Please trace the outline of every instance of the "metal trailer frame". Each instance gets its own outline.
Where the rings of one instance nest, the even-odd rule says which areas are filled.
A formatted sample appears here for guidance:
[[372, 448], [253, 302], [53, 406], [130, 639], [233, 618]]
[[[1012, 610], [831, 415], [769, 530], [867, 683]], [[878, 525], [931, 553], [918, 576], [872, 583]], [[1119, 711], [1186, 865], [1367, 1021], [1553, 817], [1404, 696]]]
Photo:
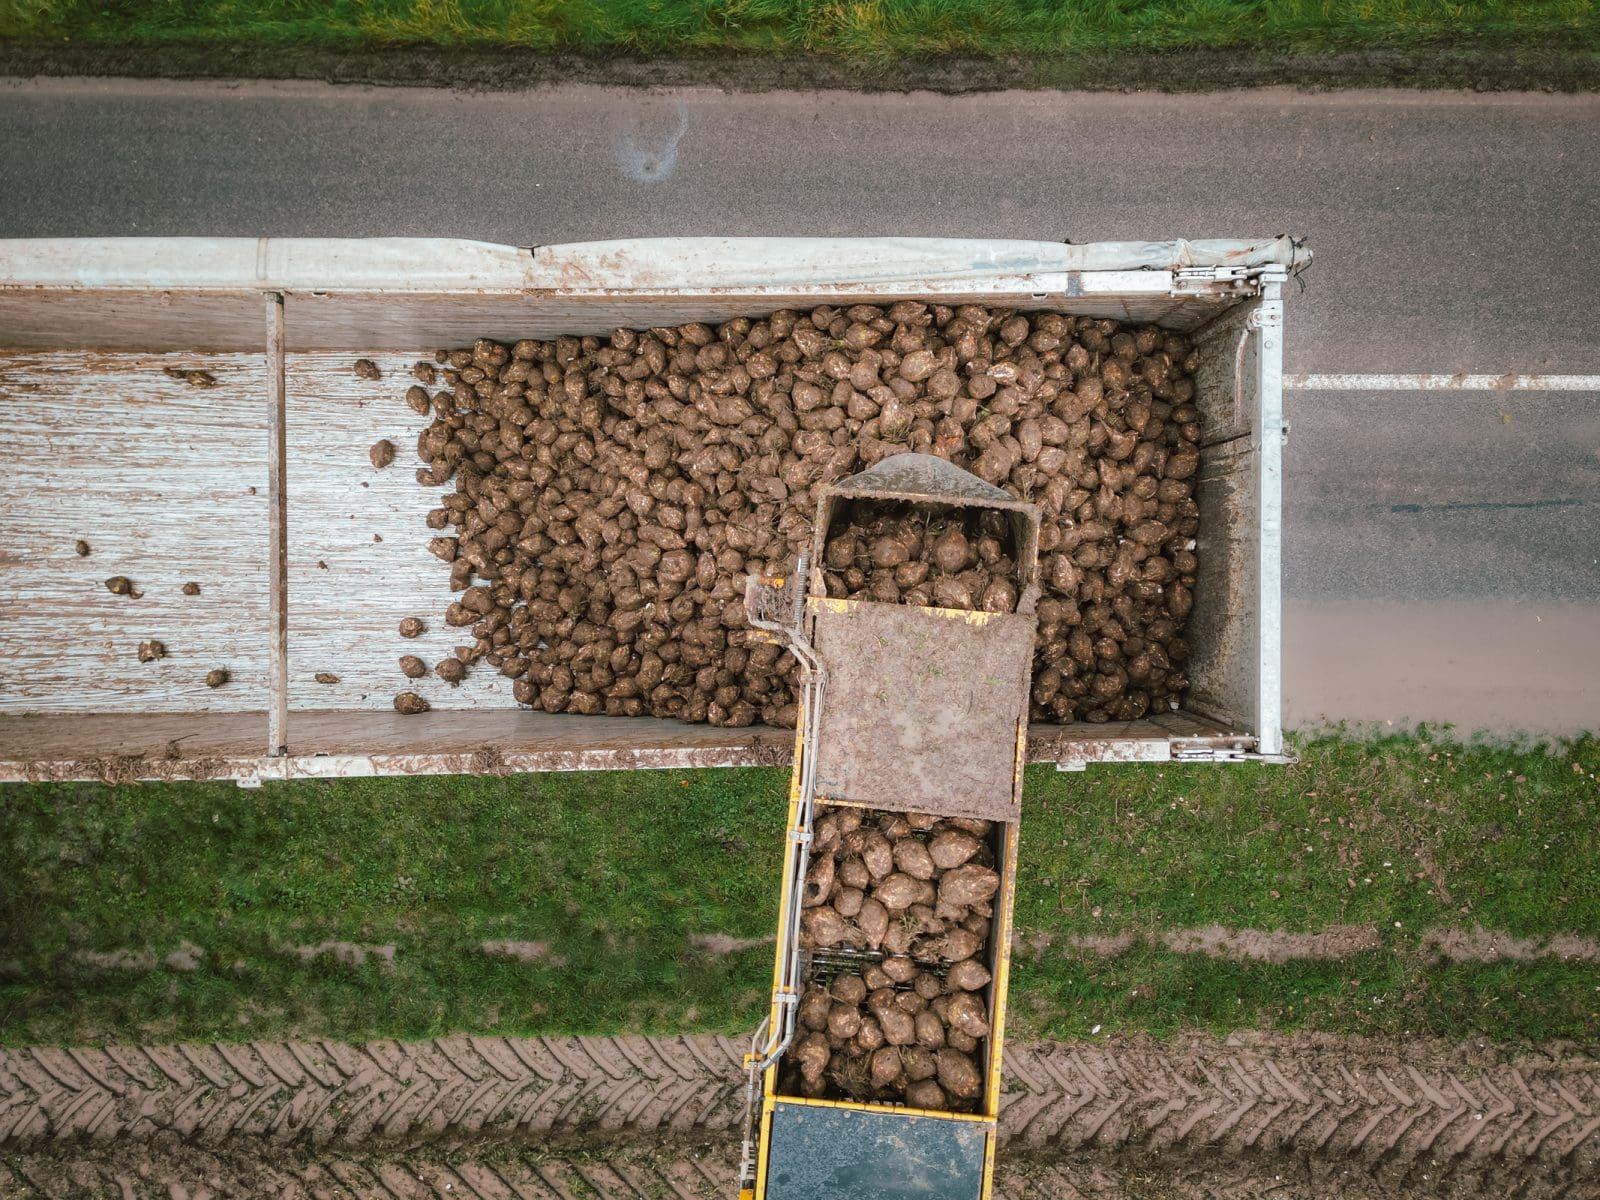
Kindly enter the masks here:
[[[983, 1130], [985, 1142], [980, 1196], [987, 1198], [991, 1193], [997, 1132], [1014, 913], [1018, 838], [1017, 821], [995, 823], [1002, 846], [996, 861], [1003, 881], [994, 906], [994, 930], [989, 949], [990, 982], [986, 994], [990, 1020], [982, 1111], [978, 1113], [955, 1113], [844, 1100], [810, 1099], [779, 1094], [777, 1056], [760, 1073], [759, 1109], [752, 1114], [757, 1152], [753, 1162], [743, 1163], [740, 1200], [768, 1200], [765, 1162], [773, 1133], [774, 1116], [779, 1107], [886, 1114], [942, 1122], [972, 1123]], [[801, 731], [795, 737], [795, 766], [791, 777], [785, 857], [780, 896], [779, 929], [784, 929], [797, 922], [801, 905], [799, 883], [803, 878], [810, 841], [809, 813], [803, 786], [806, 739]], [[781, 944], [775, 959], [772, 1002], [768, 1019], [756, 1036], [782, 1025], [785, 1009], [798, 1002], [798, 991], [785, 1000], [785, 991], [793, 986]]]
[[[734, 318], [781, 308], [929, 299], [1150, 321], [1194, 334], [1201, 356], [1196, 395], [1207, 431], [1196, 495], [1202, 511], [1201, 574], [1189, 623], [1191, 691], [1181, 710], [1129, 723], [1031, 727], [1028, 756], [1072, 770], [1098, 762], [1283, 760], [1279, 696], [1283, 283], [1310, 255], [1292, 239], [1097, 244], [923, 239], [671, 239], [524, 248], [432, 239], [152, 239], [0, 240], [0, 403], [7, 405], [15, 467], [0, 484], [11, 555], [0, 567], [0, 649], [10, 665], [0, 689], [0, 781], [325, 778], [372, 775], [756, 765], [791, 761], [792, 731], [521, 712], [485, 673], [429, 695], [434, 711], [406, 718], [389, 711], [395, 653], [448, 654], [443, 624], [415, 647], [393, 638], [397, 615], [442, 613], [451, 596], [426, 554], [421, 518], [434, 499], [399, 470], [367, 472], [364, 448], [378, 437], [408, 438], [413, 417], [387, 384], [354, 380], [349, 362], [371, 356], [392, 376], [433, 346]], [[149, 598], [135, 603], [106, 594], [99, 579], [119, 571], [135, 578]], [[167, 637], [172, 657], [138, 670], [132, 650], [148, 637]], [[211, 665], [229, 665], [234, 682], [214, 692], [197, 681]], [[203, 561], [205, 595], [192, 603], [175, 597]], [[217, 386], [198, 390], [183, 381], [185, 371], [210, 372]], [[72, 537], [88, 536], [96, 556], [79, 563]]]
[[[817, 1200], [815, 1188], [850, 1194], [838, 1177], [862, 1174], [869, 1143], [897, 1161], [891, 1169], [919, 1175], [918, 1197], [987, 1200], [991, 1190], [999, 1098], [1027, 711], [1036, 621], [1039, 510], [935, 455], [896, 454], [825, 487], [818, 500], [812, 546], [789, 577], [747, 580], [744, 609], [756, 631], [786, 644], [801, 665], [802, 698], [795, 742], [771, 1007], [744, 1063], [749, 1074], [739, 1192], [749, 1200]], [[804, 980], [800, 928], [817, 804], [989, 819], [1001, 884], [994, 900], [985, 994], [989, 1016], [982, 1112], [966, 1114], [866, 1102], [812, 1099], [778, 1093], [780, 1061], [793, 1039]], [[1017, 612], [997, 613], [829, 598], [821, 569], [830, 533], [850, 504], [904, 503], [928, 513], [957, 510], [1002, 514], [1011, 528], [1018, 589]], [[965, 1135], [962, 1126], [977, 1128], [981, 1142]]]

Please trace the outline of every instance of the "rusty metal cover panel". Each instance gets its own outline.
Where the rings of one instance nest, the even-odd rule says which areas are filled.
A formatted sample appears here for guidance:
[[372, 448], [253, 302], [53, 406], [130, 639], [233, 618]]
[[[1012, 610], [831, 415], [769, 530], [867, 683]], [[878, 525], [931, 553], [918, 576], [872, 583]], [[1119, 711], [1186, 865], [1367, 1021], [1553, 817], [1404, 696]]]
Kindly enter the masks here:
[[828, 673], [817, 753], [817, 796], [887, 809], [1015, 821], [1020, 805], [1019, 726], [1025, 721], [1036, 620], [1032, 614], [994, 614], [813, 597], [808, 603], [813, 617], [813, 643]]
[[828, 488], [831, 495], [889, 500], [928, 501], [946, 504], [969, 504], [982, 507], [1034, 512], [1034, 507], [949, 461], [930, 454], [908, 452], [889, 456], [870, 467], [835, 483]]

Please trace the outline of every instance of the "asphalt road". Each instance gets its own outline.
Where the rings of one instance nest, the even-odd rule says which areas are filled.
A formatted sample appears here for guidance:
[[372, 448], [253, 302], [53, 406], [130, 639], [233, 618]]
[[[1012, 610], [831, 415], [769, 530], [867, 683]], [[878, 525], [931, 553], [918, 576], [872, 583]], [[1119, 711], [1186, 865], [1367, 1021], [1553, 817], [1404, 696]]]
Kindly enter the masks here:
[[[526, 243], [687, 234], [895, 235], [1099, 239], [1308, 234], [1319, 258], [1288, 299], [1287, 370], [1331, 373], [1600, 373], [1600, 293], [1593, 262], [1600, 231], [1600, 96], [1253, 92], [1190, 97], [1024, 93], [972, 96], [622, 91], [584, 87], [487, 94], [322, 87], [314, 84], [0, 83], [0, 236], [141, 235], [430, 235]], [[1288, 396], [1285, 526], [1285, 698], [1290, 723], [1452, 721], [1463, 729], [1573, 731], [1600, 723], [1600, 393], [1294, 393]]]

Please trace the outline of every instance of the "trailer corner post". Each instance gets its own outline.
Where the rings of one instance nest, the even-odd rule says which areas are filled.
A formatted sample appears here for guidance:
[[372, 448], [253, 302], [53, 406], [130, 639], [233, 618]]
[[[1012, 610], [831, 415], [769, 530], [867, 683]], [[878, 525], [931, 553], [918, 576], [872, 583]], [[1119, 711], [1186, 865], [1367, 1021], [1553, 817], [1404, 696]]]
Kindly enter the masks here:
[[1284, 312], [1281, 291], [1287, 273], [1280, 269], [1262, 273], [1260, 306], [1252, 316], [1259, 342], [1256, 363], [1257, 416], [1256, 425], [1258, 475], [1256, 493], [1258, 531], [1257, 598], [1258, 614], [1257, 753], [1265, 757], [1283, 754], [1281, 695], [1281, 561], [1282, 539], [1282, 458], [1285, 432], [1282, 376]]
[[284, 298], [280, 292], [265, 293], [268, 412], [269, 563], [269, 644], [268, 757], [282, 757], [288, 750], [287, 548], [287, 512], [286, 475], [287, 453], [284, 327]]

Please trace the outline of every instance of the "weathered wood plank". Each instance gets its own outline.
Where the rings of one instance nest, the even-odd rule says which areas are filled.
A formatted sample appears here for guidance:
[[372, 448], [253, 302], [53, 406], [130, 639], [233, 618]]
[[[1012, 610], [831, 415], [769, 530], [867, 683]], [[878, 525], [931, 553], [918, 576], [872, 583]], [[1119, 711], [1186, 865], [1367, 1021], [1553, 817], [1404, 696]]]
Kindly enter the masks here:
[[[447, 566], [429, 553], [425, 516], [446, 490], [422, 487], [416, 480], [416, 439], [430, 421], [403, 403], [418, 356], [371, 353], [290, 354], [287, 359], [289, 648], [291, 709], [389, 709], [397, 691], [417, 691], [438, 709], [511, 708], [511, 682], [483, 663], [455, 689], [433, 676], [411, 682], [399, 672], [398, 657], [413, 653], [432, 666], [471, 638], [445, 624], [442, 616], [452, 600]], [[368, 455], [373, 444], [384, 437], [395, 445], [394, 463], [384, 470], [374, 469]], [[399, 621], [410, 615], [424, 618], [428, 632], [411, 641], [398, 636]], [[375, 382], [357, 377], [352, 367], [358, 357], [372, 358], [384, 376]], [[338, 675], [335, 685], [315, 682], [319, 671]]]
[[436, 711], [417, 716], [403, 716], [392, 711], [299, 711], [291, 717], [296, 755], [370, 755], [471, 753], [488, 747], [502, 753], [532, 754], [585, 751], [615, 751], [621, 753], [679, 750], [698, 753], [761, 747], [768, 757], [774, 746], [786, 754], [793, 742], [793, 731], [760, 726], [733, 729], [654, 718], [603, 717], [544, 713], [504, 707], [497, 711]]
[[[265, 709], [267, 698], [267, 475], [263, 436], [264, 363], [261, 354], [136, 354], [71, 351], [0, 356], [0, 406], [6, 418], [7, 469], [0, 477], [5, 536], [0, 552], [0, 709], [7, 712], [174, 711], [240, 712]], [[110, 594], [102, 581], [124, 574], [144, 593], [140, 599]], [[165, 643], [167, 658], [140, 664], [136, 648], [147, 639]], [[166, 373], [180, 367], [207, 371], [216, 385], [200, 387]], [[231, 672], [228, 685], [210, 690], [204, 678], [215, 667]], [[87, 558], [74, 553], [79, 537], [92, 547]], [[200, 595], [183, 595], [186, 581], [200, 583]]]
[[204, 293], [132, 288], [101, 289], [0, 287], [0, 346], [8, 350], [37, 350], [78, 351], [90, 346], [102, 351], [199, 353], [208, 351], [258, 353], [261, 346], [260, 292], [254, 289], [209, 291]]
[[[793, 746], [793, 731], [766, 728], [723, 729], [648, 718], [581, 717], [502, 709], [497, 711], [437, 711], [410, 718], [390, 712], [297, 712], [291, 717], [295, 752], [278, 758], [260, 754], [266, 714], [157, 714], [0, 715], [0, 782], [40, 780], [235, 779], [244, 781], [381, 775], [470, 774], [582, 770], [671, 769], [786, 764]], [[1219, 733], [1215, 724], [1173, 716], [1109, 726], [1032, 727], [1029, 746], [1030, 761], [1107, 762], [1168, 761], [1167, 737]]]
[[975, 304], [1058, 311], [1136, 321], [1155, 321], [1172, 328], [1195, 328], [1231, 302], [1224, 298], [1186, 296], [1180, 299], [1165, 294], [1064, 296], [1056, 292], [1044, 297], [1029, 291], [991, 291], [930, 279], [914, 290], [877, 292], [828, 288], [765, 294], [734, 292], [687, 294], [517, 294], [464, 292], [445, 295], [422, 293], [294, 293], [289, 296], [289, 348], [298, 352], [368, 348], [423, 349], [469, 345], [476, 337], [549, 339], [564, 334], [605, 336], [618, 327], [642, 328], [700, 321], [716, 324], [736, 317], [766, 314], [781, 308], [810, 308], [823, 303], [845, 307], [855, 303], [882, 304], [901, 297], [936, 297], [948, 305]]
[[258, 757], [265, 740], [265, 718], [262, 712], [240, 713], [94, 713], [18, 715], [0, 714], [0, 759], [17, 761], [40, 760], [68, 760], [92, 756], [143, 756], [151, 759], [229, 757]]
[[[561, 334], [605, 334], [620, 326], [636, 328], [699, 321], [714, 323], [782, 308], [808, 308], [818, 304], [886, 303], [901, 297], [935, 297], [952, 306], [967, 303], [1059, 311], [1161, 324], [1180, 329], [1196, 328], [1231, 302], [1225, 297], [1095, 294], [1077, 297], [961, 288], [948, 281], [930, 280], [913, 290], [888, 292], [830, 289], [777, 293], [625, 294], [348, 292], [296, 292], [289, 295], [288, 345], [295, 351], [357, 350], [363, 347], [403, 348], [469, 344], [476, 337], [551, 338]], [[260, 345], [258, 290], [178, 291], [127, 289], [76, 289], [0, 288], [0, 346], [19, 349], [73, 349], [90, 344], [106, 350], [252, 350]]]

